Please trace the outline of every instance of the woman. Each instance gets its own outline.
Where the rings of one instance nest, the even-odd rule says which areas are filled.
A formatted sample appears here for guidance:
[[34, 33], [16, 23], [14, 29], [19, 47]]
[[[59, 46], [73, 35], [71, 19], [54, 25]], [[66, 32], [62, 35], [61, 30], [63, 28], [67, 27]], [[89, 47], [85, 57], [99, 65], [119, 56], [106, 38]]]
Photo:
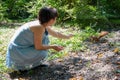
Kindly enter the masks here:
[[49, 46], [49, 41], [48, 34], [49, 34], [55, 37], [64, 39], [68, 39], [72, 37], [74, 35], [65, 35], [55, 31], [51, 29], [51, 27], [56, 21], [56, 19], [58, 16], [57, 10], [54, 8], [46, 7], [44, 7], [40, 9], [38, 16], [38, 20], [29, 22], [21, 26], [16, 32], [12, 38], [8, 46], [6, 58], [6, 64], [8, 68], [11, 68], [17, 70], [24, 70], [33, 68], [40, 65], [45, 58], [47, 57], [48, 53], [48, 51], [46, 50], [53, 49], [59, 51], [63, 50], [63, 48], [62, 46], [50, 45]]

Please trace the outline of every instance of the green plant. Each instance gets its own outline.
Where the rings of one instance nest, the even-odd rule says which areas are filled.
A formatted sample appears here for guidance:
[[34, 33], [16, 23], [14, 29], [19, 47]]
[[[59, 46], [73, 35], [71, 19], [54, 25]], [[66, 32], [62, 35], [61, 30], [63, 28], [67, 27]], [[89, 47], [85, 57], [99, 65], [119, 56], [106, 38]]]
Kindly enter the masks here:
[[5, 7], [3, 2], [1, 0], [0, 2], [0, 21], [3, 21], [4, 19], [4, 14], [5, 16], [4, 12], [5, 14], [6, 7]]
[[[53, 59], [61, 57], [64, 55], [65, 55], [72, 51], [75, 52], [79, 51], [83, 51], [87, 49], [87, 47], [84, 42], [86, 39], [90, 38], [90, 36], [97, 35], [98, 35], [98, 32], [97, 32], [89, 26], [88, 26], [84, 29], [86, 30], [75, 30], [71, 32], [74, 33], [75, 36], [72, 38], [68, 40], [64, 40], [58, 39], [51, 37], [50, 36], [51, 42], [50, 44], [55, 44], [59, 45], [64, 46], [64, 50], [60, 52], [57, 52], [53, 50], [50, 51], [50, 53], [49, 57], [50, 55], [49, 59]], [[59, 27], [58, 29], [60, 29]], [[66, 32], [68, 32], [67, 30]]]
[[7, 28], [6, 26], [2, 26], [1, 28], [0, 26], [0, 73], [3, 73], [8, 71], [7, 67], [6, 69], [5, 60], [6, 54], [7, 46], [9, 42], [11, 37], [13, 34], [15, 30], [15, 28]]

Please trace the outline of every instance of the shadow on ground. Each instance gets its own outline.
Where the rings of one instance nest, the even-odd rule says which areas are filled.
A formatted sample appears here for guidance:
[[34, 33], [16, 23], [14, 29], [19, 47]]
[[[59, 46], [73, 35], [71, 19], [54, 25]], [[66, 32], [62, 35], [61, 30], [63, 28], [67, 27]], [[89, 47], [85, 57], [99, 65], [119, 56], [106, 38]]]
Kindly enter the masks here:
[[71, 76], [72, 77], [71, 73], [67, 71], [70, 71], [68, 70], [69, 68], [64, 65], [53, 65], [55, 66], [44, 67], [40, 68], [42, 67], [38, 67], [34, 69], [20, 73], [19, 72], [15, 72], [9, 73], [9, 74], [12, 80], [13, 79], [19, 79], [22, 78], [20, 79], [34, 80], [66, 80], [64, 79], [68, 80]]
[[[82, 68], [86, 66], [86, 62], [87, 63], [89, 62], [86, 60], [82, 60], [81, 57], [77, 57], [71, 56], [71, 57], [64, 59], [63, 58], [63, 62], [56, 62], [54, 59], [53, 64], [49, 65], [51, 66], [45, 67], [38, 67], [34, 69], [27, 71], [21, 72], [23, 73], [15, 72], [9, 73], [10, 77], [10, 79], [21, 79], [25, 80], [23, 79], [28, 80], [68, 80], [73, 77], [75, 77], [78, 72], [79, 77], [80, 75], [81, 77], [81, 73], [79, 72]], [[80, 62], [81, 61], [83, 62]]]

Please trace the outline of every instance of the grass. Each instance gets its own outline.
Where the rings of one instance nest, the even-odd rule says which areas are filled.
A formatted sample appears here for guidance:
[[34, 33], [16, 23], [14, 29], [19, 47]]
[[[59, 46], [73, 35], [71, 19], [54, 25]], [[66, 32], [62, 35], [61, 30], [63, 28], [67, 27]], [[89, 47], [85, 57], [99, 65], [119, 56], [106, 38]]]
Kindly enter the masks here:
[[[60, 28], [55, 28], [55, 31], [57, 29], [58, 30], [65, 34], [72, 34], [76, 35], [72, 38], [67, 40], [62, 39], [64, 40], [53, 38], [54, 37], [51, 38], [50, 36], [51, 42], [51, 44], [55, 44], [59, 45], [64, 46], [64, 50], [60, 52], [56, 52], [52, 50], [50, 51], [50, 55], [48, 59], [50, 60], [53, 59], [57, 58], [61, 58], [65, 56], [70, 52], [75, 52], [82, 51], [87, 49], [87, 45], [85, 45], [84, 41], [92, 35], [97, 35], [98, 33], [93, 29], [89, 26], [84, 30], [81, 30], [77, 28], [74, 29], [74, 30], [71, 28], [64, 29]], [[52, 54], [52, 55], [51, 57], [51, 53], [54, 53], [56, 54]]]
[[[68, 54], [70, 51], [76, 51], [85, 50], [86, 48], [85, 43], [84, 45], [84, 40], [90, 36], [92, 35], [96, 35], [96, 33], [91, 27], [87, 27], [85, 30], [81, 30], [77, 28], [73, 30], [72, 28], [66, 29], [64, 27], [64, 29], [57, 27], [55, 27], [55, 29], [61, 31], [65, 34], [72, 33], [75, 35], [73, 38], [66, 40], [65, 40], [54, 38], [50, 36], [50, 42], [51, 40], [50, 44], [55, 44], [60, 45], [65, 47], [65, 49], [63, 51], [59, 52], [53, 51], [55, 50], [50, 50], [50, 57], [49, 55], [48, 60], [51, 60], [57, 58], [61, 58]], [[6, 68], [5, 63], [5, 58], [6, 54], [7, 46], [12, 36], [17, 28], [18, 27], [10, 28], [12, 27], [1, 26], [0, 29], [0, 73], [4, 73], [10, 71]], [[51, 54], [54, 53], [56, 54]]]
[[0, 73], [6, 72], [7, 70], [7, 68], [5, 66], [5, 59], [6, 53], [5, 55], [7, 48], [7, 46], [9, 42], [11, 37], [13, 34], [15, 30], [15, 28], [9, 28], [5, 26], [1, 26], [3, 27], [0, 27]]

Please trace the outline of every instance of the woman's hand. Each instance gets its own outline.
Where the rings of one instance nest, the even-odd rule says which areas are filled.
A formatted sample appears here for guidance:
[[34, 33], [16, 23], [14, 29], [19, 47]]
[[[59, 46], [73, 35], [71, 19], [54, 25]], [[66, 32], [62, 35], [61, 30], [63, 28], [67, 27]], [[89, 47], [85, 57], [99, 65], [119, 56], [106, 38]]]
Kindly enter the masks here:
[[57, 51], [60, 51], [64, 49], [64, 47], [62, 46], [53, 46], [53, 49]]

